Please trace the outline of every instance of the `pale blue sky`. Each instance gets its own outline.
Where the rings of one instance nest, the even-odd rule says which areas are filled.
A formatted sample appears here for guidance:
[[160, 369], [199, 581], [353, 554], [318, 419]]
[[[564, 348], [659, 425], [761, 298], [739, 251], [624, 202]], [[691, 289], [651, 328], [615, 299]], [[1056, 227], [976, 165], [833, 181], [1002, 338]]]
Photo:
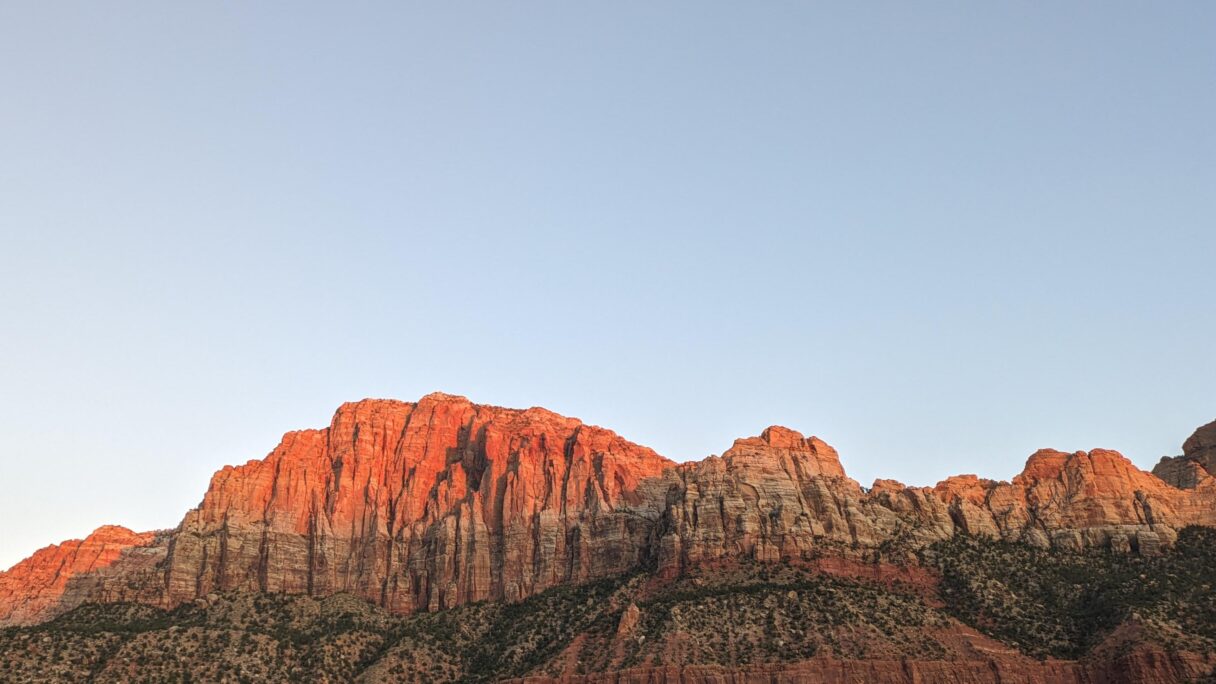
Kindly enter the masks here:
[[847, 471], [866, 485], [879, 475], [922, 485], [961, 471], [1008, 479], [1035, 448], [1118, 448], [1146, 468], [1216, 414], [1216, 319], [1216, 5], [1208, 2], [1130, 3], [331, 3], [6, 2], [0, 5], [0, 478], [0, 568], [40, 547], [112, 522], [140, 529], [174, 526], [219, 466], [265, 456], [285, 430], [325, 425], [338, 403], [371, 395], [411, 399], [438, 389], [509, 407], [539, 405], [609, 427], [678, 460], [702, 457], [776, 422], [818, 435], [840, 448]]

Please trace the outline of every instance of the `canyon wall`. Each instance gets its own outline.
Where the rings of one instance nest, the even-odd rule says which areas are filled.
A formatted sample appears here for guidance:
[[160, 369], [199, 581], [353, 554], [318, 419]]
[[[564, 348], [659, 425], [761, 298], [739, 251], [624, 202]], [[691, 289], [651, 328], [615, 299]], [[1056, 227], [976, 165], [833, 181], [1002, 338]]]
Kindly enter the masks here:
[[835, 450], [820, 439], [775, 426], [699, 462], [677, 464], [610, 431], [537, 408], [518, 410], [472, 404], [462, 397], [432, 393], [415, 403], [371, 399], [340, 406], [328, 428], [289, 433], [266, 458], [216, 472], [201, 503], [172, 531], [138, 534], [120, 528], [104, 527], [85, 540], [47, 548], [0, 575], [0, 625], [39, 622], [86, 601], [136, 600], [168, 607], [218, 591], [233, 589], [312, 594], [352, 593], [396, 612], [434, 610], [483, 599], [517, 600], [558, 584], [588, 580], [646, 566], [668, 575], [712, 559], [804, 557], [837, 549], [913, 548], [963, 532], [1071, 550], [1097, 546], [1125, 552], [1156, 553], [1187, 524], [1216, 525], [1216, 478], [1205, 468], [1216, 442], [1202, 427], [1183, 456], [1158, 466], [1162, 478], [1140, 470], [1115, 451], [1036, 452], [1011, 483], [958, 475], [927, 489], [879, 479], [868, 491], [847, 477]]

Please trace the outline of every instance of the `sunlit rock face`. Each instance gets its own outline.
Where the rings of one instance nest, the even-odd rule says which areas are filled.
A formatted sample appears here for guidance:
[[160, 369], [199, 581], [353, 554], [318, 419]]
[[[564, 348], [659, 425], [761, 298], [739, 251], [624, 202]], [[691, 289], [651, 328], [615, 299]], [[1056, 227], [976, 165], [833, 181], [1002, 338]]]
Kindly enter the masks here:
[[171, 603], [220, 589], [242, 589], [323, 595], [351, 591], [394, 611], [432, 610], [483, 599], [518, 599], [552, 586], [622, 572], [640, 564], [665, 491], [655, 482], [673, 463], [606, 430], [540, 409], [516, 410], [474, 405], [462, 397], [431, 395], [416, 403], [367, 401], [341, 406], [328, 429], [290, 433], [268, 458], [218, 472], [198, 509], [189, 512], [172, 539], [166, 570], [166, 593]]
[[[87, 600], [111, 601], [134, 600], [158, 602], [160, 598], [155, 567], [164, 557], [163, 535], [155, 533], [136, 533], [119, 526], [102, 526], [82, 540], [70, 540], [41, 549], [0, 575], [0, 625], [39, 622]], [[137, 586], [128, 586], [133, 579]]]
[[432, 393], [415, 403], [371, 399], [340, 406], [328, 428], [288, 433], [266, 458], [216, 472], [202, 501], [173, 531], [137, 534], [121, 528], [101, 528], [87, 539], [44, 549], [0, 576], [0, 625], [42, 621], [85, 601], [135, 600], [167, 607], [227, 589], [324, 595], [349, 592], [396, 612], [435, 610], [484, 599], [517, 600], [550, 587], [645, 568], [671, 577], [696, 564], [743, 557], [767, 560], [894, 546], [912, 549], [962, 532], [1064, 549], [1103, 546], [1126, 552], [1157, 553], [1186, 524], [1216, 525], [1216, 482], [1204, 465], [1213, 448], [1211, 424], [1187, 441], [1186, 455], [1157, 468], [1158, 476], [1141, 471], [1115, 451], [1036, 452], [1013, 482], [997, 482], [970, 475], [952, 477], [929, 489], [879, 479], [868, 491], [847, 476], [834, 449], [818, 438], [773, 425], [756, 437], [740, 439], [722, 455], [680, 465], [606, 430], [538, 408], [519, 410], [473, 404], [463, 397]]
[[1216, 488], [1209, 485], [1195, 491], [1183, 491], [1136, 467], [1118, 452], [1100, 449], [1070, 453], [1044, 449], [1031, 456], [1022, 472], [1009, 483], [953, 478], [937, 485], [936, 492], [950, 503], [960, 527], [966, 531], [1068, 550], [1109, 546], [1118, 550], [1154, 553], [1177, 537], [1177, 530], [1189, 524], [1216, 525]]
[[872, 546], [896, 534], [902, 527], [924, 541], [946, 538], [953, 528], [946, 503], [926, 492], [900, 486], [866, 492], [845, 474], [835, 450], [816, 437], [806, 439], [798, 432], [775, 426], [764, 431], [760, 437], [740, 439], [721, 456], [681, 465], [676, 469], [677, 483], [670, 490], [659, 531], [658, 564], [665, 574], [679, 573], [687, 565], [717, 559], [743, 556], [766, 560], [808, 555], [826, 542]]

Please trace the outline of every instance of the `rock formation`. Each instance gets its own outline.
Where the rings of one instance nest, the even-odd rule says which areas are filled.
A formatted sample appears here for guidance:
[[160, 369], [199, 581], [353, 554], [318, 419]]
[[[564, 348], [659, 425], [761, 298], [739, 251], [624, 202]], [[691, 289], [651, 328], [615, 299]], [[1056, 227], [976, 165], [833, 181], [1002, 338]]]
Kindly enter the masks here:
[[350, 591], [395, 611], [432, 610], [489, 598], [515, 600], [557, 584], [622, 572], [640, 563], [663, 496], [657, 478], [675, 464], [612, 433], [538, 408], [521, 411], [474, 405], [464, 398], [433, 394], [414, 404], [391, 401], [365, 401], [341, 406], [328, 429], [290, 433], [266, 459], [216, 473], [200, 507], [188, 513], [170, 541], [166, 570], [166, 598], [171, 604], [216, 590], [240, 588], [319, 595]]
[[1117, 550], [1153, 553], [1176, 537], [1177, 530], [1189, 524], [1216, 525], [1216, 488], [1208, 487], [1194, 491], [1182, 491], [1139, 469], [1117, 452], [1099, 449], [1088, 452], [1066, 453], [1042, 449], [1030, 457], [1022, 473], [1008, 483], [976, 480], [972, 478], [952, 478], [936, 485], [937, 494], [952, 504], [952, 513], [961, 530], [974, 534], [984, 534], [1069, 550], [1092, 546], [1112, 546]]
[[1183, 444], [1184, 455], [1175, 457], [1163, 457], [1153, 470], [1153, 474], [1169, 484], [1180, 488], [1193, 489], [1202, 486], [1216, 486], [1216, 429], [1216, 420], [1199, 428]]
[[135, 596], [109, 595], [78, 595], [73, 591], [83, 577], [107, 575], [115, 563], [130, 558], [133, 551], [152, 545], [157, 539], [157, 533], [138, 534], [119, 526], [102, 526], [82, 540], [70, 540], [43, 548], [5, 572], [0, 573], [0, 624], [21, 624], [38, 621], [59, 612], [59, 607], [66, 594], [68, 603], [75, 605], [87, 599], [102, 600], [124, 600]]
[[329, 428], [288, 433], [268, 457], [216, 472], [200, 504], [172, 532], [136, 534], [120, 528], [101, 528], [87, 539], [44, 549], [0, 576], [0, 625], [42, 621], [87, 600], [134, 600], [169, 607], [218, 591], [235, 589], [316, 595], [352, 593], [395, 612], [434, 610], [483, 599], [517, 600], [556, 585], [611, 575], [649, 564], [668, 576], [714, 559], [808, 557], [830, 548], [862, 549], [931, 543], [964, 531], [1065, 549], [1102, 545], [1126, 552], [1155, 553], [1186, 524], [1216, 525], [1216, 481], [1208, 470], [1216, 450], [1216, 424], [1203, 427], [1187, 442], [1185, 463], [1168, 465], [1162, 479], [1138, 469], [1115, 451], [1036, 452], [1012, 483], [957, 476], [929, 488], [912, 488], [884, 479], [867, 491], [846, 476], [835, 450], [819, 439], [776, 426], [736, 443], [721, 456], [679, 465], [606, 430], [538, 408], [519, 410], [477, 405], [461, 397], [433, 393], [415, 403], [371, 399], [339, 407]]
[[1210, 474], [1216, 474], [1216, 420], [1199, 428], [1184, 442], [1183, 449], [1186, 457], [1202, 466]]

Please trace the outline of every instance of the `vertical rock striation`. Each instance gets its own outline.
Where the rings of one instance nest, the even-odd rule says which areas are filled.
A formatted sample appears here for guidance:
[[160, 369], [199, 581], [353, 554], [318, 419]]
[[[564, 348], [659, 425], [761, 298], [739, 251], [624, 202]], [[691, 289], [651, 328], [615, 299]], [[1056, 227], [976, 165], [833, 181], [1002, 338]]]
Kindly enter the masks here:
[[1138, 468], [1118, 452], [1100, 449], [1067, 453], [1045, 449], [1032, 454], [1022, 472], [1009, 483], [979, 480], [973, 476], [954, 477], [938, 484], [934, 491], [950, 505], [955, 523], [965, 532], [1028, 542], [1037, 546], [1076, 550], [1086, 547], [1110, 547], [1122, 551], [1157, 552], [1163, 544], [1173, 543], [1179, 529], [1189, 524], [1216, 525], [1216, 487], [1208, 485], [1194, 491], [1181, 490]]
[[482, 599], [517, 600], [552, 587], [651, 566], [667, 576], [716, 559], [804, 557], [847, 549], [913, 548], [963, 532], [1065, 549], [1099, 546], [1126, 552], [1155, 553], [1188, 524], [1216, 525], [1216, 481], [1207, 468], [1216, 446], [1216, 423], [1201, 428], [1185, 445], [1186, 455], [1146, 474], [1115, 451], [1036, 452], [1010, 483], [957, 475], [927, 489], [880, 479], [867, 491], [847, 476], [833, 447], [776, 425], [702, 461], [676, 464], [607, 430], [537, 408], [518, 410], [473, 404], [463, 397], [433, 393], [415, 403], [371, 399], [340, 406], [328, 428], [288, 433], [266, 458], [216, 472], [199, 507], [189, 512], [173, 532], [136, 534], [121, 528], [102, 528], [85, 540], [44, 549], [0, 576], [0, 625], [39, 622], [86, 601], [136, 600], [169, 607], [224, 589], [309, 594], [351, 593], [396, 612], [435, 610]]
[[171, 604], [217, 590], [240, 589], [320, 595], [349, 591], [394, 611], [433, 610], [482, 599], [516, 600], [558, 584], [623, 572], [641, 562], [662, 489], [643, 485], [674, 464], [610, 432], [537, 408], [522, 411], [475, 405], [463, 398], [434, 393], [414, 404], [374, 399], [342, 406], [328, 429], [290, 433], [266, 459], [216, 473], [200, 507], [188, 513], [168, 546], [166, 597]]

